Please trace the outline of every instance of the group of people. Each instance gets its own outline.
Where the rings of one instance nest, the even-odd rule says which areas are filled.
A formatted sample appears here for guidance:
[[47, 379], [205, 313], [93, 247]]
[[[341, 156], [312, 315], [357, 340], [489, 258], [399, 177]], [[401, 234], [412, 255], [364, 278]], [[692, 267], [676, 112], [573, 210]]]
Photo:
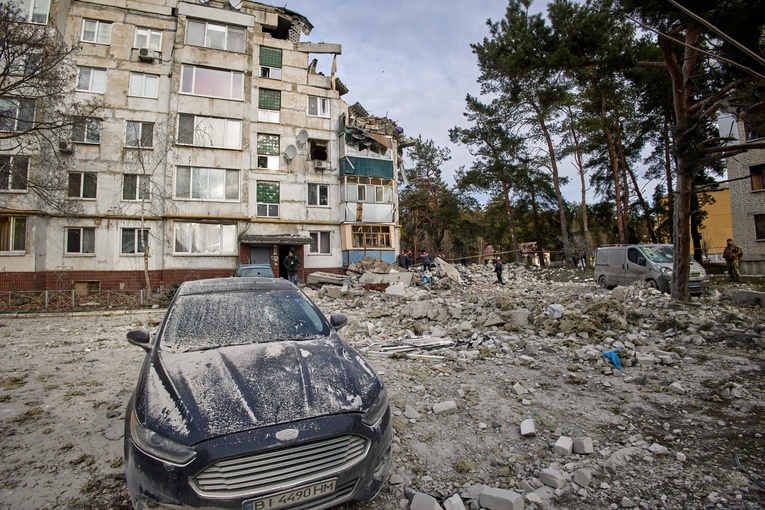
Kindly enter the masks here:
[[[407, 270], [414, 267], [415, 263], [413, 253], [411, 249], [405, 249], [400, 252], [397, 260], [398, 266]], [[433, 259], [428, 250], [422, 249], [418, 258], [418, 260], [421, 265], [422, 271], [429, 271], [433, 266]], [[443, 251], [439, 251], [437, 257], [445, 260], [446, 255]]]

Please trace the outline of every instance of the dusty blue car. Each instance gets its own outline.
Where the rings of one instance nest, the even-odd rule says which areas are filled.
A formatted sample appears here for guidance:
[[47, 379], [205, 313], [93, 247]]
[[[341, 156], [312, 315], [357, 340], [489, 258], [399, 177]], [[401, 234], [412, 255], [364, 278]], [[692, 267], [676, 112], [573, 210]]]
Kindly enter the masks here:
[[134, 509], [220, 508], [244, 510], [283, 509], [326, 509], [352, 499], [367, 500], [376, 496], [390, 469], [391, 415], [383, 382], [366, 360], [336, 334], [348, 319], [339, 313], [328, 319], [297, 287], [285, 280], [266, 278], [228, 278], [186, 282], [179, 287], [155, 336], [143, 328], [128, 332], [129, 342], [148, 351], [133, 395], [127, 406], [124, 450], [128, 490]]

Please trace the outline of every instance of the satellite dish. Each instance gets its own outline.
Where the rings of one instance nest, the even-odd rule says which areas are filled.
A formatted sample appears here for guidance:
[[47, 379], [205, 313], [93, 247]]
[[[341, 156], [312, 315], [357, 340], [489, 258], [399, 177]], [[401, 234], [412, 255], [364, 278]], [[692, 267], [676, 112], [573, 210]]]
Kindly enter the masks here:
[[293, 145], [289, 145], [285, 150], [284, 157], [289, 161], [293, 159], [297, 154], [297, 150], [295, 146]]
[[237, 10], [240, 10], [242, 6], [243, 0], [229, 0], [231, 7]]
[[301, 146], [305, 144], [308, 139], [308, 135], [307, 131], [303, 129], [297, 134], [297, 138], [296, 139], [297, 143]]

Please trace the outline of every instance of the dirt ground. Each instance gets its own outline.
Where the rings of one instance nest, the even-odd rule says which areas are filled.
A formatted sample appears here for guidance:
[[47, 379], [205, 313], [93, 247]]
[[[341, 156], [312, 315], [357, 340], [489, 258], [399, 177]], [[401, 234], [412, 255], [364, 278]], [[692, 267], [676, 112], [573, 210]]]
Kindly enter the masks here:
[[[673, 306], [663, 299], [614, 308], [626, 324], [622, 331], [593, 314], [610, 293], [590, 283], [555, 283], [556, 301], [587, 312], [617, 339], [652, 337], [681, 361], [673, 365], [615, 369], [603, 359], [581, 360], [575, 354], [570, 335], [540, 333], [544, 325], [512, 332], [518, 336], [533, 335], [535, 348], [489, 348], [491, 333], [482, 345], [456, 345], [450, 353], [435, 351], [433, 360], [367, 356], [387, 383], [396, 431], [392, 478], [375, 501], [343, 505], [342, 510], [387, 510], [405, 507], [407, 490], [423, 491], [440, 501], [480, 484], [523, 492], [523, 488], [538, 487], [540, 470], [551, 468], [569, 474], [583, 467], [592, 470], [592, 483], [585, 487], [570, 482], [540, 503], [526, 503], [526, 508], [698, 508], [765, 509], [765, 354], [763, 309], [714, 300], [686, 308]], [[122, 455], [124, 412], [145, 352], [127, 343], [125, 333], [134, 327], [158, 325], [165, 310], [0, 317], [0, 509], [130, 509], [125, 488]], [[319, 301], [325, 312], [344, 311], [350, 318], [343, 335], [362, 352], [374, 339], [367, 338], [367, 322], [395, 321], [396, 305], [366, 308]], [[504, 297], [508, 313], [515, 295], [522, 294], [534, 317], [550, 302], [550, 292], [516, 291], [483, 284], [476, 294]], [[560, 456], [551, 447], [561, 435], [592, 438], [595, 451], [590, 455]], [[457, 414], [434, 415], [433, 403], [457, 401]], [[520, 437], [519, 423], [533, 417], [538, 433], [532, 437]], [[603, 342], [604, 335], [594, 335], [580, 344]], [[518, 394], [518, 384], [529, 392]]]

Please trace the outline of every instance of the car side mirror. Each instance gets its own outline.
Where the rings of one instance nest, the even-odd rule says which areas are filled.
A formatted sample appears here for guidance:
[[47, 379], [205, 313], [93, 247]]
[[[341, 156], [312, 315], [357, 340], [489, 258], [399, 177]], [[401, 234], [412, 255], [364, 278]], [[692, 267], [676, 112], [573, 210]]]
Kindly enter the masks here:
[[129, 343], [136, 346], [140, 347], [146, 351], [150, 351], [151, 347], [151, 334], [147, 328], [141, 328], [132, 330], [127, 333], [127, 338]]
[[347, 316], [344, 314], [339, 313], [330, 315], [330, 324], [334, 329], [338, 330], [345, 326], [347, 322]]

